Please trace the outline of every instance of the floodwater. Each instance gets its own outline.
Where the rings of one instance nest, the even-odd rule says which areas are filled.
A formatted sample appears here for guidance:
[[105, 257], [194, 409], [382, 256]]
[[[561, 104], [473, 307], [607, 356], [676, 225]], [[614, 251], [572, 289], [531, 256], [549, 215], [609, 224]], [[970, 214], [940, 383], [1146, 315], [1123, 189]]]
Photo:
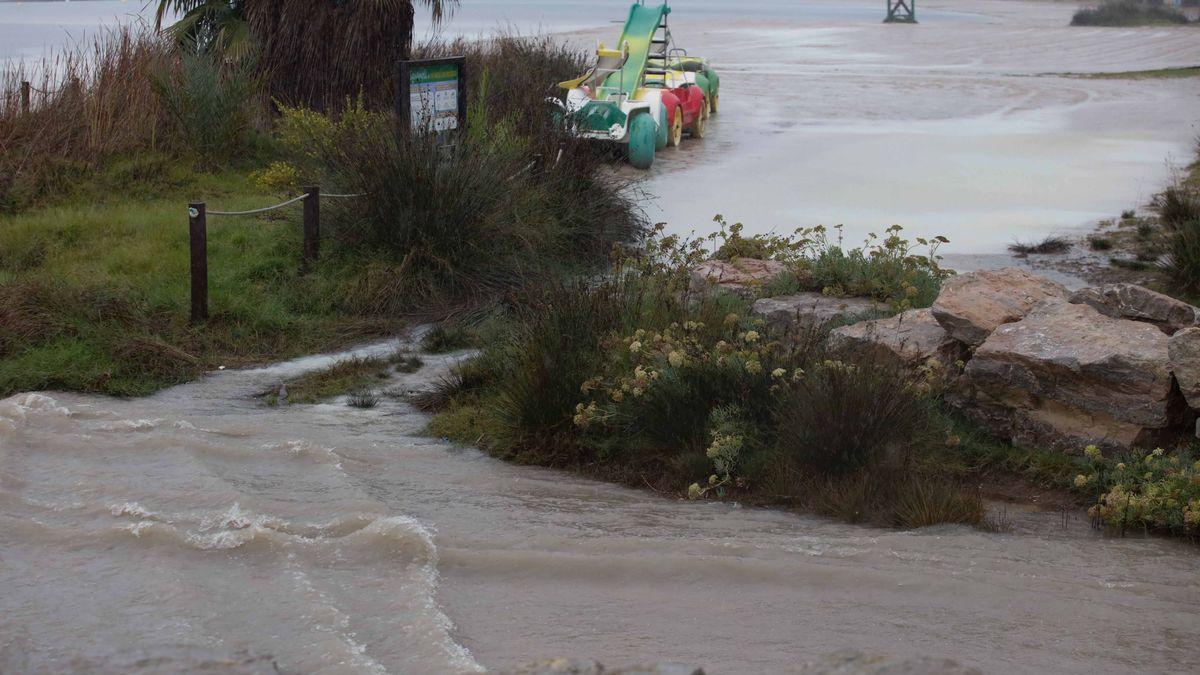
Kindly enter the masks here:
[[[1075, 516], [1064, 524], [1059, 513], [1011, 512], [1013, 531], [998, 535], [953, 526], [902, 532], [857, 527], [789, 513], [685, 501], [582, 479], [555, 471], [507, 465], [470, 450], [419, 436], [426, 418], [400, 400], [387, 399], [376, 409], [357, 410], [340, 401], [315, 406], [265, 407], [251, 395], [303, 370], [326, 366], [333, 357], [315, 357], [258, 370], [220, 372], [142, 400], [48, 393], [19, 395], [0, 402], [0, 672], [178, 672], [208, 664], [270, 657], [284, 673], [452, 673], [505, 667], [561, 654], [620, 662], [674, 660], [703, 665], [713, 673], [781, 673], [805, 660], [848, 647], [886, 656], [939, 655], [997, 673], [1190, 672], [1200, 655], [1200, 559], [1194, 547], [1169, 540], [1103, 537]], [[404, 391], [425, 386], [442, 375], [449, 357], [432, 357], [423, 371], [379, 386]], [[384, 353], [396, 345], [380, 343], [357, 353]]]
[[[1191, 161], [1200, 127], [1200, 78], [1123, 80], [1064, 77], [1063, 73], [1118, 72], [1200, 64], [1200, 40], [1194, 27], [1072, 28], [1067, 25], [1077, 4], [1007, 0], [933, 0], [920, 4], [918, 25], [883, 25], [883, 3], [873, 0], [675, 0], [671, 20], [677, 44], [710, 59], [722, 75], [721, 113], [713, 119], [707, 138], [661, 153], [649, 175], [644, 206], [650, 218], [667, 222], [671, 232], [707, 234], [717, 213], [746, 224], [747, 232], [789, 232], [799, 227], [843, 224], [848, 245], [896, 223], [913, 235], [946, 235], [953, 243], [942, 251], [956, 256], [1001, 253], [1010, 242], [1089, 231], [1096, 221], [1142, 205], [1168, 182], [1174, 169]], [[497, 30], [563, 33], [585, 46], [616, 41], [629, 2], [580, 0], [466, 0], [441, 27], [430, 26], [426, 12], [419, 10], [418, 38], [486, 35]], [[79, 41], [101, 24], [148, 20], [152, 13], [143, 0], [86, 2], [0, 2], [0, 60], [41, 56], [49, 46]]]
[[[789, 232], [798, 227], [845, 224], [848, 244], [897, 223], [912, 235], [946, 235], [953, 242], [943, 251], [958, 254], [995, 254], [1014, 241], [1090, 230], [1096, 221], [1142, 205], [1169, 182], [1174, 168], [1192, 162], [1200, 129], [1200, 78], [1137, 80], [1087, 79], [1046, 74], [1131, 71], [1200, 64], [1200, 36], [1193, 27], [1158, 29], [1068, 28], [1076, 4], [952, 0], [921, 4], [919, 26], [881, 24], [877, 20], [735, 19], [719, 23], [689, 20], [685, 10], [676, 10], [675, 38], [694, 53], [710, 56], [722, 77], [721, 108], [705, 138], [666, 152], [651, 172], [649, 214], [679, 234], [711, 232], [714, 214], [745, 223], [748, 232]], [[929, 20], [933, 8], [976, 14], [981, 21]]]

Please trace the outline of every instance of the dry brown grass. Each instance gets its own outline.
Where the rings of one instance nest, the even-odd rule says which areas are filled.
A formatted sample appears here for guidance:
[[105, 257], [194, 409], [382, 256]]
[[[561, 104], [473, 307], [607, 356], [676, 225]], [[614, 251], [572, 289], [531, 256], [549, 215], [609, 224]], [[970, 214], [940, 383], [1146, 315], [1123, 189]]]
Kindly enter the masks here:
[[[166, 133], [169, 121], [150, 75], [168, 66], [173, 57], [164, 41], [147, 31], [127, 27], [98, 35], [94, 40], [32, 65], [23, 65], [0, 74], [0, 212], [38, 201], [79, 177], [106, 157], [155, 150], [169, 139]], [[33, 89], [28, 113], [21, 108], [21, 81], [30, 81]]]

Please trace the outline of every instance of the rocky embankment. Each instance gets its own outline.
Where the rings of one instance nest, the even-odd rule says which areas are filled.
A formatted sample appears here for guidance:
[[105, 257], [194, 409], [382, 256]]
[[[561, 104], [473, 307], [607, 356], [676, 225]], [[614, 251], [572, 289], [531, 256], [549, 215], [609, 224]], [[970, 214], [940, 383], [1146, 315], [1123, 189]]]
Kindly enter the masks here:
[[[947, 280], [931, 308], [906, 311], [888, 318], [875, 318], [883, 308], [871, 299], [830, 297], [812, 293], [757, 299], [753, 311], [771, 325], [829, 329], [833, 348], [871, 351], [916, 366], [936, 359], [953, 373], [946, 400], [998, 438], [1015, 444], [1075, 452], [1090, 444], [1111, 449], [1167, 444], [1194, 430], [1200, 403], [1200, 309], [1136, 284], [1118, 283], [1071, 292], [1061, 284], [1014, 267], [961, 274]], [[694, 270], [693, 281], [740, 293], [773, 277], [773, 265], [739, 261], [718, 266], [708, 263]], [[722, 276], [725, 266], [737, 268], [737, 275]]]

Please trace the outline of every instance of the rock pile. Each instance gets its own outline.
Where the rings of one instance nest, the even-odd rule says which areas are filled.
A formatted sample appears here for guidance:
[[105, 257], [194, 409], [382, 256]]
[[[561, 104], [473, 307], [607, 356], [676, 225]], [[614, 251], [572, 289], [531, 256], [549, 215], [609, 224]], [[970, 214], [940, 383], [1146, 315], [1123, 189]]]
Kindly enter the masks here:
[[[948, 280], [933, 306], [931, 314], [947, 335], [971, 350], [950, 400], [994, 435], [1017, 444], [1073, 451], [1092, 443], [1114, 449], [1161, 444], [1176, 436], [1195, 419], [1200, 399], [1200, 309], [1133, 284], [1116, 284], [1069, 293], [1062, 285], [1016, 269], [1010, 268], [961, 274]], [[895, 333], [885, 333], [877, 342], [896, 339]], [[928, 348], [913, 353], [936, 355]]]
[[963, 273], [947, 280], [931, 309], [912, 310], [887, 318], [871, 318], [887, 308], [867, 298], [830, 298], [814, 292], [756, 300], [753, 312], [773, 325], [830, 330], [832, 347], [869, 351], [914, 366], [935, 359], [945, 365], [964, 365], [947, 399], [998, 438], [1018, 444], [1076, 452], [1090, 443], [1113, 449], [1163, 444], [1194, 424], [1200, 405], [1200, 308], [1133, 284], [1115, 284], [1071, 292], [1059, 283], [1013, 268]]

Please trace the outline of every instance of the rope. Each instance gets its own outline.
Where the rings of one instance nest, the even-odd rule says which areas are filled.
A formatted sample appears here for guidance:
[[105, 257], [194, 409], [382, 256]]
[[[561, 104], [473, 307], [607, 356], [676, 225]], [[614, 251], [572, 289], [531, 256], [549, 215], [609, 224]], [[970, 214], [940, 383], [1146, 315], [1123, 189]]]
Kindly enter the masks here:
[[251, 210], [226, 212], [220, 211], [207, 211], [207, 215], [222, 216], [231, 216], [252, 215], [278, 209], [283, 207], [306, 199], [309, 195], [305, 194], [276, 205]]
[[[206, 211], [206, 215], [221, 216], [235, 216], [252, 215], [266, 212], [278, 209], [306, 199], [310, 196], [306, 193], [278, 204], [257, 209], [241, 211], [220, 211], [210, 210]], [[347, 194], [332, 194], [320, 193], [319, 198], [351, 198], [367, 196], [367, 193]], [[193, 216], [197, 215], [189, 208], [189, 215]]]
[[27, 81], [22, 84], [28, 84], [28, 87], [31, 92], [48, 96], [64, 92], [70, 85], [65, 84], [57, 88], [49, 90], [42, 89]]

